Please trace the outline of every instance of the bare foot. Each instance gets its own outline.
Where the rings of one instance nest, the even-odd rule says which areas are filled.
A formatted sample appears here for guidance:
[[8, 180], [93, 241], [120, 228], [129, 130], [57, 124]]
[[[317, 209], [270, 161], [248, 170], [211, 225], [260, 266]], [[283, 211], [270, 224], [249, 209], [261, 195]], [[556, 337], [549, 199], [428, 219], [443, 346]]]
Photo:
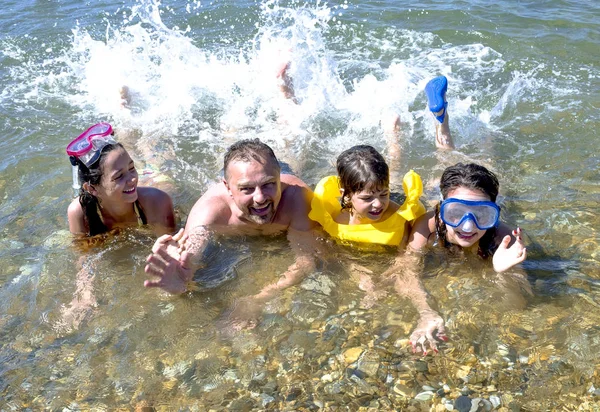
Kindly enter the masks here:
[[120, 104], [121, 108], [125, 109], [129, 109], [130, 104], [131, 100], [130, 90], [129, 90], [128, 86], [124, 85], [122, 86], [121, 86], [119, 90], [120, 98]]
[[279, 81], [279, 88], [285, 98], [290, 100], [296, 103], [296, 99], [295, 97], [292, 78], [290, 77], [288, 72], [291, 64], [290, 60], [284, 59], [276, 65], [276, 77]]

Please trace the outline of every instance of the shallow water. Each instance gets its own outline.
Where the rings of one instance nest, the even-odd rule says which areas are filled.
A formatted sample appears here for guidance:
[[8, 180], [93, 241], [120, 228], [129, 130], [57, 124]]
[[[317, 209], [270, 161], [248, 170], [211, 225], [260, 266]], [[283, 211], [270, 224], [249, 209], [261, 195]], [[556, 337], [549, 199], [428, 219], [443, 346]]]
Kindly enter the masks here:
[[[0, 410], [107, 409], [148, 406], [200, 410], [310, 409], [371, 407], [386, 410], [413, 406], [419, 410], [483, 398], [497, 408], [535, 410], [599, 408], [600, 285], [597, 206], [600, 199], [598, 145], [600, 86], [600, 7], [593, 1], [518, 2], [497, 1], [425, 2], [418, 9], [390, 1], [318, 3], [274, 2], [91, 2], [3, 1], [0, 16], [0, 154]], [[416, 319], [414, 310], [389, 287], [381, 286], [388, 294], [367, 310], [362, 302], [364, 295], [352, 277], [351, 263], [372, 270], [377, 283], [394, 253], [329, 246], [314, 275], [267, 304], [255, 329], [225, 334], [226, 312], [239, 299], [271, 282], [294, 260], [285, 238], [218, 239], [206, 253], [211, 273], [196, 292], [179, 298], [143, 288], [143, 266], [155, 236], [147, 231], [127, 230], [83, 252], [66, 231], [66, 208], [71, 198], [70, 168], [63, 149], [87, 125], [104, 119], [122, 130], [138, 130], [142, 137], [125, 142], [138, 159], [146, 159], [172, 179], [175, 203], [183, 220], [198, 196], [218, 177], [225, 148], [238, 139], [259, 136], [310, 185], [333, 171], [332, 162], [341, 150], [365, 141], [386, 152], [380, 121], [391, 109], [399, 112], [404, 123], [402, 165], [394, 177], [414, 168], [427, 183], [439, 177], [444, 166], [468, 157], [491, 167], [500, 177], [504, 221], [525, 229], [529, 258], [523, 269], [534, 295], [528, 297], [517, 282], [501, 283], [486, 264], [469, 257], [432, 253], [427, 257], [425, 283], [447, 324], [450, 340], [435, 357], [414, 355], [406, 343]], [[433, 125], [422, 90], [429, 77], [446, 74], [451, 126], [458, 152], [441, 156], [433, 151]], [[289, 50], [299, 106], [281, 101], [272, 77], [279, 50]], [[131, 111], [119, 108], [117, 89], [125, 83], [132, 91]], [[425, 199], [436, 200], [437, 192], [428, 186]]]

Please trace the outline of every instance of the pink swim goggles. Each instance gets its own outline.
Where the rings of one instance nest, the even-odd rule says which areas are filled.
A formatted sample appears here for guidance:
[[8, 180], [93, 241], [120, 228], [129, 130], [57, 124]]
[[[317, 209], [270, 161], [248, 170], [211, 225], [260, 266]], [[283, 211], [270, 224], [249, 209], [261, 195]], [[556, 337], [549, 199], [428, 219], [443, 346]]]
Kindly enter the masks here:
[[114, 144], [118, 143], [111, 137], [114, 133], [112, 127], [109, 123], [103, 122], [94, 125], [89, 128], [69, 144], [66, 149], [67, 154], [78, 159], [89, 168], [92, 165], [97, 161], [100, 156], [102, 148], [109, 144]]

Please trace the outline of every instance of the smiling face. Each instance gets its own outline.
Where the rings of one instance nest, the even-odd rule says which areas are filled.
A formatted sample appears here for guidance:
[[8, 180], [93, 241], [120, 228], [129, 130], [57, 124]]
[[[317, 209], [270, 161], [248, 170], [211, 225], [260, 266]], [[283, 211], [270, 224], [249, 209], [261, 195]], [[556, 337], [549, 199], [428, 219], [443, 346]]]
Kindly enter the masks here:
[[[475, 245], [478, 245], [479, 240], [483, 237], [487, 230], [479, 230], [471, 219], [466, 219], [461, 225], [455, 228], [445, 224], [446, 230], [446, 237], [448, 242], [458, 245], [464, 248], [469, 248]], [[447, 198], [452, 198], [475, 201], [489, 201], [492, 199], [482, 191], [476, 189], [472, 189], [464, 187], [459, 187], [448, 192]]]
[[102, 169], [102, 176], [99, 185], [94, 185], [95, 194], [100, 200], [100, 202], [106, 204], [114, 202], [134, 203], [138, 198], [137, 188], [138, 180], [138, 174], [133, 161], [125, 149], [120, 146], [106, 154], [101, 165]]
[[381, 220], [389, 206], [390, 200], [390, 193], [389, 188], [376, 188], [371, 185], [359, 192], [353, 193], [350, 197], [350, 203], [352, 206], [352, 212], [350, 218], [349, 224], [356, 224], [373, 223]]
[[271, 223], [275, 217], [281, 197], [280, 168], [273, 160], [264, 160], [260, 161], [253, 159], [249, 161], [238, 160], [230, 162], [225, 173], [226, 178], [224, 182], [233, 201], [241, 213], [240, 220], [260, 225]]

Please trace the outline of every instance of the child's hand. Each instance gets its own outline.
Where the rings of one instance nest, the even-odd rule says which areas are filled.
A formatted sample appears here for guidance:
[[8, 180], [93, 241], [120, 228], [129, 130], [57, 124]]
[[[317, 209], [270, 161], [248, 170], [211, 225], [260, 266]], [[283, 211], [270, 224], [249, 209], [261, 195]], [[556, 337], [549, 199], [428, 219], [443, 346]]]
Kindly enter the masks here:
[[512, 232], [516, 240], [512, 246], [508, 248], [511, 238], [508, 234], [505, 236], [493, 256], [493, 265], [494, 269], [497, 273], [501, 273], [522, 262], [526, 259], [526, 250], [521, 235], [521, 229], [518, 228]]
[[411, 335], [410, 340], [413, 349], [413, 353], [418, 353], [422, 351], [424, 356], [428, 354], [427, 347], [428, 342], [430, 347], [436, 354], [438, 352], [436, 339], [433, 337], [433, 333], [437, 330], [437, 338], [445, 342], [448, 338], [445, 333], [444, 321], [435, 311], [426, 311], [421, 313], [418, 325]]

